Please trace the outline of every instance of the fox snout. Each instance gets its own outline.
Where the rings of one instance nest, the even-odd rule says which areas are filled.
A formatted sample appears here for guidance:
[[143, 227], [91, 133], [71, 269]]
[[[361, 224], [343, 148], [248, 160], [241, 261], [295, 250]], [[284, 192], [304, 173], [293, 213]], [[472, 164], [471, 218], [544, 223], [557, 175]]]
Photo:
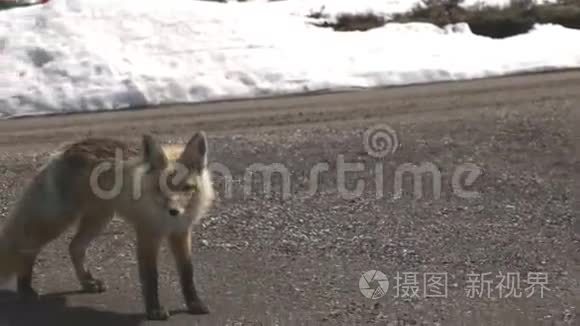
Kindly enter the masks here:
[[175, 217], [183, 214], [184, 210], [180, 208], [169, 208], [168, 212], [169, 212], [170, 215]]
[[166, 202], [166, 209], [169, 215], [173, 217], [183, 216], [186, 210], [186, 209], [188, 198], [183, 198], [177, 195], [173, 195], [168, 198]]

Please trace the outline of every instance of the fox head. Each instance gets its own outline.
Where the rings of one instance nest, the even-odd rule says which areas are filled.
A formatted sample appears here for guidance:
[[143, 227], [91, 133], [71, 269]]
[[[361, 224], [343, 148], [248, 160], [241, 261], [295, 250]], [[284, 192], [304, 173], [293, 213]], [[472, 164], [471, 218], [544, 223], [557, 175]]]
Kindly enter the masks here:
[[147, 167], [146, 171], [142, 177], [143, 197], [149, 208], [154, 211], [149, 213], [159, 214], [163, 217], [169, 219], [185, 219], [194, 218], [194, 224], [198, 221], [210, 205], [214, 197], [209, 171], [207, 167], [207, 157], [208, 147], [205, 132], [199, 132], [192, 136], [186, 146], [178, 145], [169, 145], [161, 146], [151, 135], [145, 134], [142, 139], [143, 161]]

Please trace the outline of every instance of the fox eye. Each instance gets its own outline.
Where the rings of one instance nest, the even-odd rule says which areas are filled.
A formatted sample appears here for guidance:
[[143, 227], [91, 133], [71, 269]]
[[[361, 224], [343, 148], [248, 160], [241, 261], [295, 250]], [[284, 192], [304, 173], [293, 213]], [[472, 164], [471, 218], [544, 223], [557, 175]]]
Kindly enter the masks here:
[[192, 192], [190, 191], [195, 191], [197, 190], [197, 186], [194, 184], [186, 184], [182, 187], [183, 191]]

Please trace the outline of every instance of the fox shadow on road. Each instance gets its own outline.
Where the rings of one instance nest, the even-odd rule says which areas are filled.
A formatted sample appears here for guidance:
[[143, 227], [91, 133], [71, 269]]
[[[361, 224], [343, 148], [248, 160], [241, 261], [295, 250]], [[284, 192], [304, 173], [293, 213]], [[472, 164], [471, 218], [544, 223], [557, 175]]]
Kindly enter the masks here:
[[67, 293], [53, 294], [42, 296], [37, 301], [24, 301], [18, 297], [16, 293], [11, 291], [0, 290], [0, 326], [66, 325], [101, 326], [114, 326], [118, 325], [131, 326], [135, 326], [140, 325], [143, 321], [143, 316], [138, 314], [125, 314], [121, 313], [97, 310], [89, 307], [75, 307], [67, 306], [67, 301], [66, 297]]

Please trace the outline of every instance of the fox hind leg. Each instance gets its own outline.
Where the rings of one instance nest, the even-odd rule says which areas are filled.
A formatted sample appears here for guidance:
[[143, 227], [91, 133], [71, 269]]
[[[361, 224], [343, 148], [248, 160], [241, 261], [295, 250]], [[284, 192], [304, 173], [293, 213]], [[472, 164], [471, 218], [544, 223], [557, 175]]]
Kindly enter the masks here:
[[78, 280], [84, 292], [93, 293], [98, 293], [106, 291], [106, 284], [101, 280], [94, 278], [92, 274], [85, 264], [86, 252], [90, 244], [105, 228], [112, 219], [114, 215], [113, 211], [101, 212], [98, 213], [94, 212], [88, 213], [81, 217], [76, 234], [69, 245], [69, 250], [74, 269]]

